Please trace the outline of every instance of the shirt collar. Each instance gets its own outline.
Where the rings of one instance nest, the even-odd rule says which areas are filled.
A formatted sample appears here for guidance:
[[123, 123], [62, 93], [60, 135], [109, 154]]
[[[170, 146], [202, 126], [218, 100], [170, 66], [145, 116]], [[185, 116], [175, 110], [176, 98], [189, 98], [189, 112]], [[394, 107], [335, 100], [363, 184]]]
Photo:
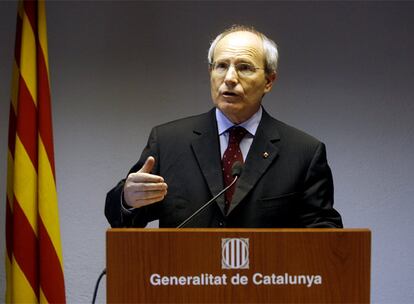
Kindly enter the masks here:
[[[262, 116], [262, 107], [259, 107], [259, 110], [254, 114], [246, 121], [236, 126], [240, 126], [246, 129], [250, 134], [254, 136], [256, 132]], [[229, 120], [217, 107], [215, 113], [216, 114], [216, 118], [218, 126], [218, 132], [219, 136], [223, 134], [225, 132], [230, 128], [236, 125]]]

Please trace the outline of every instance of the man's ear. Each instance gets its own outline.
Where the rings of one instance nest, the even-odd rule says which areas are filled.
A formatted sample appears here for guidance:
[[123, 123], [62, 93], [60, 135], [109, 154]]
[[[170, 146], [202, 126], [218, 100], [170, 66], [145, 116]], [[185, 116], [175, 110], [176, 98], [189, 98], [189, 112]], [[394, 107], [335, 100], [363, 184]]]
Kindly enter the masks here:
[[265, 88], [264, 92], [266, 93], [270, 91], [271, 90], [274, 83], [276, 81], [277, 75], [275, 72], [271, 72], [273, 73], [267, 74], [265, 75], [266, 81]]

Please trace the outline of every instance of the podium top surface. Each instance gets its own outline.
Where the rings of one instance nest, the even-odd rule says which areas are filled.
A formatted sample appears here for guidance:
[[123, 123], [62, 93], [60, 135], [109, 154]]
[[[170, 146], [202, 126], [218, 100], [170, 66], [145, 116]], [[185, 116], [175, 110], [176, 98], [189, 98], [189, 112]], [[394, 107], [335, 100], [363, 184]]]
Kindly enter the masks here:
[[149, 233], [160, 232], [207, 232], [211, 233], [214, 232], [256, 232], [265, 233], [263, 232], [274, 233], [281, 233], [279, 232], [288, 233], [333, 233], [331, 232], [339, 233], [353, 233], [357, 232], [364, 233], [371, 233], [371, 230], [367, 228], [109, 228], [106, 232], [113, 233], [136, 232], [145, 232]]

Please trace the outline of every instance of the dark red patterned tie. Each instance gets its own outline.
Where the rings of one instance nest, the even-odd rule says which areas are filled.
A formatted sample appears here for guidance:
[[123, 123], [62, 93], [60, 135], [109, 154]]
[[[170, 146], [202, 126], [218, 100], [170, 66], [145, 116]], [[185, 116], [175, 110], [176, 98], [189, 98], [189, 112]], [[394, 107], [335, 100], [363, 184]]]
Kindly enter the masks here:
[[[233, 164], [237, 161], [243, 163], [243, 156], [239, 145], [242, 139], [243, 139], [247, 132], [243, 127], [233, 127], [229, 129], [229, 140], [227, 148], [224, 153], [222, 161], [224, 184], [225, 187], [229, 185], [233, 181], [234, 177], [232, 175], [232, 168]], [[235, 189], [236, 184], [227, 190], [225, 194], [226, 202], [225, 206], [226, 214], [229, 209]]]

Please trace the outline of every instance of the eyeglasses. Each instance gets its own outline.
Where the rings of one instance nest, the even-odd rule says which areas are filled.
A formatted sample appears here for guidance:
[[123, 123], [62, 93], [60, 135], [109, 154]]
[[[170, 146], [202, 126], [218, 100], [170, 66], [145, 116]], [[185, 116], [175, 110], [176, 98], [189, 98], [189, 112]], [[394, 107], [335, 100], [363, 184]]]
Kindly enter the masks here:
[[230, 69], [231, 65], [233, 65], [239, 77], [247, 77], [251, 76], [255, 74], [257, 70], [261, 69], [265, 70], [262, 68], [256, 67], [248, 63], [243, 63], [243, 62], [235, 64], [231, 64], [227, 62], [222, 61], [218, 61], [211, 64], [212, 70], [219, 75], [223, 75], [227, 74], [228, 70]]

